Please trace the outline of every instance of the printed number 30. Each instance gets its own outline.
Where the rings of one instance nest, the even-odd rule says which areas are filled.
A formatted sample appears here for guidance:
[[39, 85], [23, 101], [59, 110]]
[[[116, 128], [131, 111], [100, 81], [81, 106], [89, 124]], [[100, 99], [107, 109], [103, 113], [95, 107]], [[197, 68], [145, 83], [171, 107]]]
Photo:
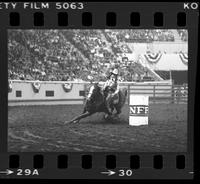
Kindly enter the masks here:
[[131, 176], [132, 174], [132, 170], [119, 170], [119, 176]]

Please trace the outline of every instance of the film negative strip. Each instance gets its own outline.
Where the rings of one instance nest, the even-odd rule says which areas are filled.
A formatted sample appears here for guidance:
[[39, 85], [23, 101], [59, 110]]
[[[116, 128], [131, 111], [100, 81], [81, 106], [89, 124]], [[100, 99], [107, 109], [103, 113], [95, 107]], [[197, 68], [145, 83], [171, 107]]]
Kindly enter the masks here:
[[194, 108], [195, 96], [198, 37], [198, 2], [189, 3], [179, 2], [174, 3], [144, 2], [48, 2], [0, 2], [0, 88], [0, 96], [1, 100], [0, 113], [0, 179], [26, 178], [33, 179], [155, 179], [193, 179], [194, 175], [193, 153], [194, 143]]

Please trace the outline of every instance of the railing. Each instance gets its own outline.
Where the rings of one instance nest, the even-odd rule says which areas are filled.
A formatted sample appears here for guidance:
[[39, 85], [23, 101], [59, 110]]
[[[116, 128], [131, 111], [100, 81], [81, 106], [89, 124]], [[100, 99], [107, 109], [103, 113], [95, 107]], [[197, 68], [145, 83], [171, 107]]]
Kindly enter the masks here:
[[134, 94], [141, 95], [145, 95], [149, 96], [150, 102], [151, 103], [187, 103], [188, 99], [188, 88], [187, 86], [179, 85], [153, 85], [149, 86], [139, 85], [135, 85], [133, 86], [129, 85], [128, 87], [129, 95]]
[[[119, 84], [121, 88], [126, 87], [127, 87], [128, 91], [128, 97], [126, 102], [128, 105], [129, 99], [129, 97], [131, 94], [136, 95], [145, 95], [149, 96], [150, 103], [177, 103], [175, 104], [187, 103], [188, 99], [188, 86], [168, 84], [161, 81], [157, 81], [159, 82], [138, 82], [124, 82]], [[85, 89], [88, 89], [86, 86]], [[84, 95], [87, 95], [87, 91], [86, 94]], [[84, 85], [87, 86], [87, 85], [88, 84]]]

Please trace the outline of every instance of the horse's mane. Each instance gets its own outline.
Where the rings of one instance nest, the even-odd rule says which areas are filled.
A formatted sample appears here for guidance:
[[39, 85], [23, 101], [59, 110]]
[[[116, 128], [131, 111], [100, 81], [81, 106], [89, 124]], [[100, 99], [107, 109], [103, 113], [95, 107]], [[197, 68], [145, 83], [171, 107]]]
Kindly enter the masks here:
[[[97, 101], [98, 97], [100, 98], [101, 97], [102, 99], [101, 87], [100, 88], [99, 83], [95, 83], [94, 85], [96, 89], [98, 89], [99, 96], [95, 96], [97, 97], [96, 99]], [[97, 93], [97, 95], [98, 95], [98, 94]]]

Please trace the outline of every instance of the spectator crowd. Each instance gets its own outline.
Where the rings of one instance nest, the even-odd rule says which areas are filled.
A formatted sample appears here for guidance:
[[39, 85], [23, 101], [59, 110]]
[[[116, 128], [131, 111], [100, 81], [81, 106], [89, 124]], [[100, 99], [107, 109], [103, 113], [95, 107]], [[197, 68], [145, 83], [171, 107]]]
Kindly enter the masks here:
[[105, 35], [109, 41], [114, 43], [117, 42], [143, 42], [164, 41], [174, 41], [174, 35], [172, 31], [165, 29], [167, 30], [151, 29], [142, 29], [130, 30], [124, 29], [126, 30], [105, 30]]
[[[127, 43], [130, 42], [141, 42], [164, 41], [174, 41], [173, 33], [169, 30], [91, 30], [87, 30], [72, 29], [68, 30], [8, 30], [8, 73], [9, 79], [29, 80], [64, 81], [75, 81], [88, 80], [88, 76], [92, 76], [97, 80], [106, 80], [106, 74], [111, 68], [120, 67], [120, 73], [119, 80], [124, 81], [129, 81], [140, 80], [145, 74], [145, 70], [139, 62], [135, 61], [129, 61], [126, 59], [119, 59], [117, 54], [124, 53], [130, 53], [132, 52]], [[183, 31], [178, 31], [181, 38], [185, 39], [187, 34]]]

